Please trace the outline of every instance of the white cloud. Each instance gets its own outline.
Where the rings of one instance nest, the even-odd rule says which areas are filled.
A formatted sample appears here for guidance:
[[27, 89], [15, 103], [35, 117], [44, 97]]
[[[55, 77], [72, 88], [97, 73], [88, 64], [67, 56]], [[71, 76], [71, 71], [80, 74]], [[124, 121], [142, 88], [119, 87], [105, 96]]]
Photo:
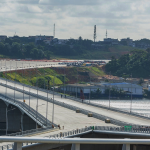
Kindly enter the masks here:
[[149, 17], [150, 10], [149, 9], [150, 5], [150, 1], [146, 0], [141, 1], [141, 0], [132, 1], [130, 0], [118, 0], [114, 1], [110, 0], [105, 1], [103, 0], [82, 0], [84, 1], [78, 0], [0, 0], [0, 16], [1, 34], [12, 35], [16, 31], [19, 36], [24, 36], [42, 34], [47, 34], [52, 35], [53, 31], [53, 24], [56, 23], [56, 37], [61, 38], [76, 38], [80, 36], [84, 38], [93, 39], [93, 30], [95, 23], [97, 26], [97, 38], [102, 40], [105, 36], [106, 28], [108, 31], [108, 37], [117, 38], [123, 38], [128, 36], [134, 39], [149, 38], [149, 29], [150, 31], [149, 22], [150, 22]]

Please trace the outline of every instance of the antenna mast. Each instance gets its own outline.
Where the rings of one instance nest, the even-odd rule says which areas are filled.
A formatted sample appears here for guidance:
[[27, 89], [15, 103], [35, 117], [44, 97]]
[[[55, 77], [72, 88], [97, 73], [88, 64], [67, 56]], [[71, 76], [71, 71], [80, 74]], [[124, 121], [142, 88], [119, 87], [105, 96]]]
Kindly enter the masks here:
[[95, 41], [97, 36], [96, 35], [96, 25], [94, 25], [94, 34], [93, 39], [94, 37], [94, 43]]
[[55, 23], [54, 25], [54, 29], [53, 34], [53, 38], [55, 38]]
[[107, 38], [107, 29], [106, 31], [106, 40]]

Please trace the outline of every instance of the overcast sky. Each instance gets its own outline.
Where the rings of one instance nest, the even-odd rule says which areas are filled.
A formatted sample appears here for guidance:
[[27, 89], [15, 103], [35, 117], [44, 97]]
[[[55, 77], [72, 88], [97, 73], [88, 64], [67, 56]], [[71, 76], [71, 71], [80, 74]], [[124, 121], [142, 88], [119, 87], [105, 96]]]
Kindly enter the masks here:
[[63, 39], [73, 38], [77, 38], [81, 36], [85, 39], [93, 39], [94, 25], [97, 25], [97, 41], [102, 40], [105, 36], [107, 28], [108, 32], [108, 37], [113, 38], [117, 38], [119, 39], [129, 37], [135, 39], [133, 40], [144, 38], [150, 38], [150, 0], [0, 0], [0, 35], [4, 35], [13, 36], [15, 33], [20, 36], [39, 35], [53, 35], [53, 28], [54, 22], [56, 25], [56, 37]]

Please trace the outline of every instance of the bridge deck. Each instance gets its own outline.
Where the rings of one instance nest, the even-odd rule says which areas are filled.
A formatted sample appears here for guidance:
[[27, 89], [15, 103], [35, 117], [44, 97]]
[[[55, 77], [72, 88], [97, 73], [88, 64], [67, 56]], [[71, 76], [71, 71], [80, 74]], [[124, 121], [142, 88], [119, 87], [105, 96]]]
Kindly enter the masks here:
[[[63, 98], [59, 97], [61, 96], [55, 95], [55, 100], [59, 101], [75, 106], [79, 107], [79, 108], [88, 110], [102, 115], [116, 119], [122, 121], [129, 123], [141, 125], [145, 125], [149, 126], [150, 122], [150, 120], [149, 119], [145, 119], [140, 117], [133, 116], [131, 115], [118, 112], [117, 112], [110, 110], [105, 109], [96, 107], [78, 102], [68, 99]], [[46, 97], [48, 93], [39, 91], [38, 94]], [[17, 92], [17, 99], [22, 99], [22, 93]], [[13, 96], [13, 90], [8, 89], [9, 96]], [[31, 92], [36, 94], [38, 92], [34, 89], [30, 89]], [[16, 84], [16, 87], [22, 89], [23, 89], [22, 85]], [[34, 109], [36, 105], [36, 103], [35, 98], [31, 100], [34, 102]], [[59, 119], [61, 119], [58, 112], [57, 109], [55, 109], [55, 114], [57, 114], [58, 113]], [[0, 89], [2, 90], [4, 95], [6, 93], [4, 92], [6, 88], [4, 87]], [[26, 103], [28, 103], [29, 96], [26, 96], [25, 101], [26, 99]], [[14, 86], [14, 84], [10, 82], [9, 82], [6, 84], [13, 86]], [[24, 90], [29, 91], [29, 88], [24, 86]], [[67, 108], [65, 114], [69, 114], [69, 110]], [[49, 98], [52, 98], [52, 94], [48, 94]], [[38, 105], [43, 104], [43, 101], [40, 101]], [[41, 106], [41, 108], [39, 106], [39, 110], [43, 107], [44, 108], [47, 106]], [[0, 82], [5, 83], [5, 81], [4, 80], [0, 80]], [[57, 116], [55, 115], [55, 121], [57, 120]], [[67, 117], [69, 117], [64, 115], [65, 119]], [[58, 111], [61, 113], [59, 114], [64, 114], [60, 112], [62, 111]], [[63, 108], [64, 110], [66, 109], [64, 108]], [[80, 114], [81, 116], [83, 115], [81, 114]], [[56, 106], [59, 107], [61, 106]], [[76, 115], [78, 115], [77, 113]], [[60, 122], [59, 124], [61, 124]], [[46, 102], [45, 103], [46, 105]]]

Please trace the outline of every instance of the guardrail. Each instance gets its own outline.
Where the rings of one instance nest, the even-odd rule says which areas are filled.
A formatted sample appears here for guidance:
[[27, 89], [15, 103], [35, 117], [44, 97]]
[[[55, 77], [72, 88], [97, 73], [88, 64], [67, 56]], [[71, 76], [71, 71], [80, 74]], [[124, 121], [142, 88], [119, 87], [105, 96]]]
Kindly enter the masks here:
[[[83, 128], [70, 131], [66, 132], [61, 132], [57, 134], [46, 136], [43, 138], [53, 138], [51, 139], [55, 138], [70, 137], [76, 136], [76, 135], [80, 136], [78, 135], [86, 133], [93, 131], [110, 131], [121, 132], [119, 133], [124, 132], [140, 133], [149, 134], [150, 132], [150, 128], [144, 128], [141, 126], [132, 126], [132, 128], [119, 127], [107, 126], [91, 126]], [[0, 146], [0, 150], [11, 149], [12, 149], [14, 144], [7, 144], [9, 145]], [[35, 143], [23, 143], [23, 146], [34, 144]]]
[[35, 129], [23, 131], [24, 132], [19, 132], [8, 134], [6, 135], [9, 136], [27, 136], [40, 133], [48, 131], [52, 131], [58, 129], [58, 127], [54, 128], [53, 129], [50, 125], [50, 127], [42, 128]]
[[[46, 120], [46, 118], [38, 112], [34, 110], [34, 109], [30, 107], [26, 104], [17, 100], [14, 100], [13, 98], [6, 96], [5, 96], [2, 94], [0, 94], [0, 99], [1, 99], [7, 102], [12, 104], [13, 105], [17, 106], [19, 108], [23, 111], [35, 121], [39, 124], [44, 127], [45, 127], [47, 126], [45, 125], [50, 126], [53, 124], [48, 120]], [[58, 125], [54, 124], [55, 127]], [[46, 123], [47, 121], [47, 125]]]
[[[83, 100], [83, 103], [89, 105], [96, 107], [103, 108], [105, 109], [114, 111], [128, 114], [139, 117], [143, 118], [150, 119], [150, 115], [143, 114], [131, 111], [131, 113], [125, 110], [122, 110], [111, 106], [110, 108], [104, 105], [99, 104], [95, 104], [91, 102], [88, 101], [90, 100]], [[66, 98], [76, 101], [82, 103], [81, 99], [70, 96], [66, 96]]]
[[[105, 121], [105, 119], [106, 119], [109, 117], [100, 114], [94, 113], [94, 112], [79, 108], [79, 107], [74, 106], [67, 104], [66, 103], [54, 100], [54, 104], [70, 109], [76, 111], [78, 109], [80, 109], [80, 113], [82, 113], [86, 115], [88, 115], [88, 113], [92, 113], [94, 118], [95, 118]], [[1, 83], [0, 84], [0, 85], [4, 86], [22, 93], [24, 93], [28, 95], [30, 94], [31, 96], [36, 97], [37, 97], [37, 94], [36, 94], [26, 91], [20, 90], [22, 89], [15, 88], [11, 86]], [[126, 122], [111, 118], [111, 117], [108, 118], [111, 120], [111, 123], [117, 125], [121, 126], [126, 125], [136, 125], [134, 124], [128, 123]], [[43, 100], [47, 101], [47, 97], [46, 97], [39, 95], [38, 94], [38, 98]], [[53, 103], [53, 100], [48, 98], [48, 101], [52, 103]]]
[[[63, 132], [61, 132], [57, 134], [46, 136], [43, 138], [50, 138], [48, 139], [52, 138], [67, 137], [72, 137], [76, 135], [82, 134], [89, 131], [90, 132], [92, 127], [85, 127], [87, 128], [83, 128], [70, 131], [66, 132], [61, 133]], [[14, 144], [15, 143], [11, 144], [0, 146], [0, 150], [2, 150], [13, 149], [14, 145]], [[28, 143], [23, 143], [22, 146], [24, 146], [34, 144], [33, 142], [31, 143], [32, 142]]]
[[[67, 142], [70, 143], [75, 143], [94, 144], [150, 144], [150, 139], [96, 139], [82, 138], [78, 139], [72, 138], [70, 137], [79, 136], [83, 134], [88, 133], [90, 133], [92, 130], [93, 132], [102, 130], [103, 131], [114, 131], [122, 133], [126, 132], [139, 133], [149, 134], [150, 132], [150, 131], [148, 128], [144, 128], [148, 130], [143, 130], [143, 127], [138, 127], [140, 128], [133, 127], [129, 130], [128, 130], [123, 127], [118, 127], [94, 126], [89, 126], [91, 127], [81, 128], [83, 129], [78, 129], [66, 132], [61, 132], [58, 134], [47, 136], [46, 136], [43, 138], [27, 138], [29, 137], [21, 138], [10, 138], [4, 137], [0, 138], [0, 141], [18, 142], [22, 142], [22, 146], [24, 146], [34, 144], [37, 142], [40, 143], [63, 143], [67, 144]], [[13, 149], [14, 145], [15, 144], [7, 144], [9, 145], [0, 146], [0, 150], [11, 149]], [[26, 141], [31, 141], [30, 143], [26, 143]]]
[[144, 126], [146, 127], [141, 126], [137, 126], [127, 127], [119, 127], [105, 126], [95, 126], [94, 129], [95, 130], [109, 131], [124, 132], [140, 133], [148, 133], [149, 135], [150, 131], [150, 125], [149, 127], [147, 126], [148, 127]]
[[[111, 106], [110, 108], [104, 105], [100, 104], [95, 104], [87, 101], [90, 101], [88, 100], [82, 102], [85, 103], [85, 104], [93, 106], [102, 108], [110, 110], [119, 112], [128, 114], [139, 117], [143, 118], [150, 119], [150, 115], [143, 114], [135, 112], [131, 110], [131, 112], [125, 111], [127, 110], [122, 110]], [[13, 83], [15, 82], [20, 85], [30, 88], [37, 90], [37, 87], [28, 85], [18, 82], [7, 79], [7, 80], [8, 81]], [[77, 101], [81, 103], [82, 103], [81, 100], [81, 99], [71, 96], [66, 96], [66, 98], [76, 101]], [[47, 90], [46, 89], [38, 88], [39, 91], [46, 92], [47, 94]], [[55, 95], [57, 95], [61, 96], [63, 94], [57, 93], [59, 92], [54, 92]], [[53, 91], [50, 91], [49, 89], [48, 93], [53, 94]], [[0, 79], [5, 80], [6, 80], [6, 79], [0, 77]]]

